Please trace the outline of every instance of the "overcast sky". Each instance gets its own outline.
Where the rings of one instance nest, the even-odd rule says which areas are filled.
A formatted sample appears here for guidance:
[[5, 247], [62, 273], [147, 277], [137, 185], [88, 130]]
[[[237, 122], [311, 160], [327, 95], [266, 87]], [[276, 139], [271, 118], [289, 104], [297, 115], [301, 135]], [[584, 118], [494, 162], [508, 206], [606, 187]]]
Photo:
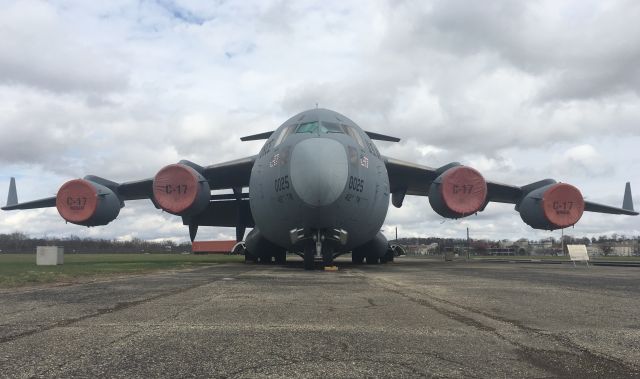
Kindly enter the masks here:
[[[53, 195], [64, 181], [93, 173], [119, 182], [151, 177], [163, 166], [186, 158], [204, 166], [257, 153], [261, 142], [239, 142], [239, 136], [272, 130], [294, 114], [318, 105], [345, 114], [365, 129], [401, 137], [402, 143], [378, 142], [382, 154], [435, 167], [455, 160], [476, 168], [490, 180], [522, 185], [548, 177], [578, 186], [588, 200], [620, 206], [626, 180], [640, 193], [640, 1], [363, 1], [83, 1], [1, 1], [0, 24], [0, 202], [6, 199], [9, 177], [16, 176], [20, 201]], [[111, 225], [89, 229], [63, 222], [55, 208], [0, 213], [0, 234], [21, 231], [33, 235], [187, 240], [188, 232], [178, 217], [157, 211], [149, 201], [131, 201]], [[426, 198], [410, 198], [400, 210], [390, 206], [384, 230], [391, 239], [396, 225], [401, 236], [464, 237], [469, 226], [473, 238], [559, 238], [560, 232], [535, 231], [522, 222], [512, 205], [490, 204], [484, 213], [461, 220], [444, 220], [432, 211]], [[640, 235], [640, 218], [586, 213], [578, 224], [565, 234], [595, 236], [606, 234]], [[233, 228], [202, 228], [198, 239], [234, 239]]]

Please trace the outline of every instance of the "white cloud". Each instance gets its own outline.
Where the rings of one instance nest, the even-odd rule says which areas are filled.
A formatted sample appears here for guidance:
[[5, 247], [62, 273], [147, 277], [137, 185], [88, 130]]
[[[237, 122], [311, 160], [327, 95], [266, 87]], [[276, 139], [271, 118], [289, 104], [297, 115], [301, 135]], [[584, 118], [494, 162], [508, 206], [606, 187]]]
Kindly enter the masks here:
[[[17, 174], [21, 201], [54, 194], [63, 181], [90, 173], [120, 181], [151, 177], [163, 166], [184, 158], [205, 165], [254, 154], [261, 144], [239, 142], [239, 136], [271, 130], [292, 115], [317, 104], [344, 113], [366, 129], [402, 137], [401, 144], [378, 143], [384, 154], [434, 167], [456, 160], [480, 169], [487, 179], [521, 185], [549, 176], [577, 185], [590, 200], [618, 204], [626, 180], [640, 186], [638, 144], [640, 140], [640, 72], [637, 63], [640, 53], [640, 6], [634, 1], [563, 1], [470, 3], [465, 1], [284, 2], [280, 1], [230, 2], [163, 1], [49, 2], [30, 0], [6, 2], [0, 15], [0, 181]], [[187, 231], [178, 218], [158, 212], [149, 202], [130, 203], [110, 226], [88, 229], [64, 224], [53, 210], [0, 214], [0, 233], [21, 229], [33, 234], [74, 234], [126, 238], [187, 238]], [[423, 198], [413, 198], [401, 209], [390, 208], [387, 223], [411, 235], [463, 235], [468, 225], [476, 235], [513, 237], [547, 235], [524, 226], [511, 205], [491, 204], [484, 213], [464, 220], [442, 222]], [[591, 235], [614, 231], [629, 235], [640, 230], [638, 218], [586, 215], [574, 231]], [[233, 236], [233, 229], [202, 228], [202, 236]], [[6, 196], [6, 186], [0, 185], [0, 201]]]
[[552, 158], [556, 163], [554, 171], [558, 174], [564, 176], [572, 174], [575, 175], [581, 175], [585, 177], [606, 177], [614, 170], [606, 162], [604, 158], [595, 147], [589, 144], [584, 144], [572, 147], [560, 154], [556, 154]]

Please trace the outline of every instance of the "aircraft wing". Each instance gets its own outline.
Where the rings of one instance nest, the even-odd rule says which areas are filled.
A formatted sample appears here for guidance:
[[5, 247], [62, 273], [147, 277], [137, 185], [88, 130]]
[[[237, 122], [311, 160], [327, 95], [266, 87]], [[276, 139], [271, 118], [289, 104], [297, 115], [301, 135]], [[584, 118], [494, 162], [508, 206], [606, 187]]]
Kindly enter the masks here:
[[248, 187], [252, 168], [257, 156], [252, 156], [205, 167], [204, 170], [203, 175], [209, 182], [211, 190]]
[[390, 193], [396, 193], [400, 191], [406, 191], [407, 195], [427, 196], [431, 184], [438, 176], [436, 167], [434, 168], [387, 157], [383, 157], [388, 173], [390, 184]]
[[[388, 172], [390, 184], [390, 191], [392, 194], [403, 193], [407, 195], [428, 196], [430, 186], [433, 181], [442, 173], [442, 169], [448, 167], [449, 165], [439, 168], [434, 168], [400, 160], [388, 157], [383, 157]], [[548, 179], [520, 187], [496, 182], [487, 181], [487, 202], [498, 202], [503, 203], [518, 204], [527, 193], [532, 189], [538, 188], [543, 184], [553, 183], [556, 182]], [[639, 215], [632, 209], [626, 209], [585, 201], [585, 211], [613, 214], [628, 215]], [[630, 196], [630, 189], [627, 187], [625, 194], [625, 198]]]
[[[211, 190], [234, 189], [240, 194], [237, 195], [213, 195], [211, 200], [232, 199], [241, 199], [246, 198], [246, 194], [241, 194], [240, 190], [244, 187], [248, 187], [252, 167], [256, 156], [248, 157], [203, 167], [198, 166], [189, 162], [183, 161], [179, 162], [188, 165], [196, 170], [208, 181]], [[114, 182], [95, 176], [90, 175], [85, 177], [86, 180], [99, 184], [109, 189], [116, 195], [122, 206], [124, 201], [144, 199], [150, 199], [155, 202], [153, 195], [153, 178], [119, 183]], [[26, 202], [18, 203], [15, 182], [12, 178], [10, 185], [7, 205], [1, 210], [15, 210], [56, 207], [56, 196]], [[204, 221], [215, 226], [225, 226], [234, 225], [238, 216], [228, 209], [229, 205], [225, 203], [225, 212], [218, 212], [217, 217], [202, 215]], [[242, 220], [247, 220], [246, 224], [253, 224], [250, 215], [243, 215]], [[220, 204], [209, 208], [214, 211], [219, 211]], [[242, 210], [244, 214], [248, 208], [243, 203]]]
[[[252, 167], [256, 156], [248, 157], [203, 167], [196, 168], [207, 180], [212, 190], [248, 187]], [[153, 195], [153, 178], [148, 179], [126, 182], [117, 185], [117, 193], [122, 200], [128, 200], [151, 199]]]

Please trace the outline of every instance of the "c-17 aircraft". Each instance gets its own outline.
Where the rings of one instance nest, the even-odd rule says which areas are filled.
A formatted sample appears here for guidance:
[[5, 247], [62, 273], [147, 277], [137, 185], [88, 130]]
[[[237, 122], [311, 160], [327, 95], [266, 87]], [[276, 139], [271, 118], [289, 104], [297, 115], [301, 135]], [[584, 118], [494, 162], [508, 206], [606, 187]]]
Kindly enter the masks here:
[[[71, 223], [90, 227], [108, 224], [118, 216], [120, 210], [128, 200], [150, 199], [157, 208], [181, 217], [193, 242], [199, 226], [235, 227], [237, 240], [242, 241], [246, 228], [253, 228], [246, 237], [245, 261], [285, 263], [287, 250], [303, 257], [305, 269], [313, 269], [317, 261], [329, 266], [337, 256], [350, 252], [354, 263], [376, 264], [393, 260], [393, 252], [380, 229], [386, 217], [390, 198], [394, 207], [401, 207], [406, 195], [427, 196], [434, 211], [443, 217], [457, 219], [483, 211], [489, 202], [512, 203], [525, 223], [536, 229], [554, 230], [571, 226], [578, 222], [584, 211], [626, 215], [639, 215], [633, 209], [630, 186], [626, 186], [622, 208], [585, 201], [580, 191], [572, 185], [545, 179], [521, 187], [488, 181], [475, 169], [453, 162], [437, 169], [382, 156], [372, 140], [399, 142], [398, 138], [363, 130], [347, 117], [327, 109], [311, 109], [293, 116], [275, 130], [241, 138], [242, 141], [267, 140], [257, 155], [203, 167], [185, 160], [163, 167], [153, 178], [119, 183], [91, 175], [65, 182], [53, 197], [18, 204], [15, 182], [12, 177], [7, 204], [2, 210], [30, 209], [55, 206], [62, 218]], [[230, 190], [230, 194], [211, 194], [212, 190]]]

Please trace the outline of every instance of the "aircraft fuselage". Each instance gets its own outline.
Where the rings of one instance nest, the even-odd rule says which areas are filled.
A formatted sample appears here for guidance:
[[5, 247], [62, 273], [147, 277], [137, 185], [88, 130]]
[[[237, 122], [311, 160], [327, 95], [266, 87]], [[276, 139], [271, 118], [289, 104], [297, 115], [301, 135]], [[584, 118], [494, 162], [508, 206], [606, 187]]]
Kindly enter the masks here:
[[314, 109], [294, 116], [281, 125], [264, 144], [252, 169], [249, 188], [251, 209], [256, 226], [265, 238], [283, 248], [293, 250], [318, 239], [329, 243], [335, 252], [348, 251], [373, 239], [379, 231], [385, 219], [389, 202], [389, 179], [385, 165], [372, 141], [357, 125], [347, 118], [335, 112], [322, 109]]

